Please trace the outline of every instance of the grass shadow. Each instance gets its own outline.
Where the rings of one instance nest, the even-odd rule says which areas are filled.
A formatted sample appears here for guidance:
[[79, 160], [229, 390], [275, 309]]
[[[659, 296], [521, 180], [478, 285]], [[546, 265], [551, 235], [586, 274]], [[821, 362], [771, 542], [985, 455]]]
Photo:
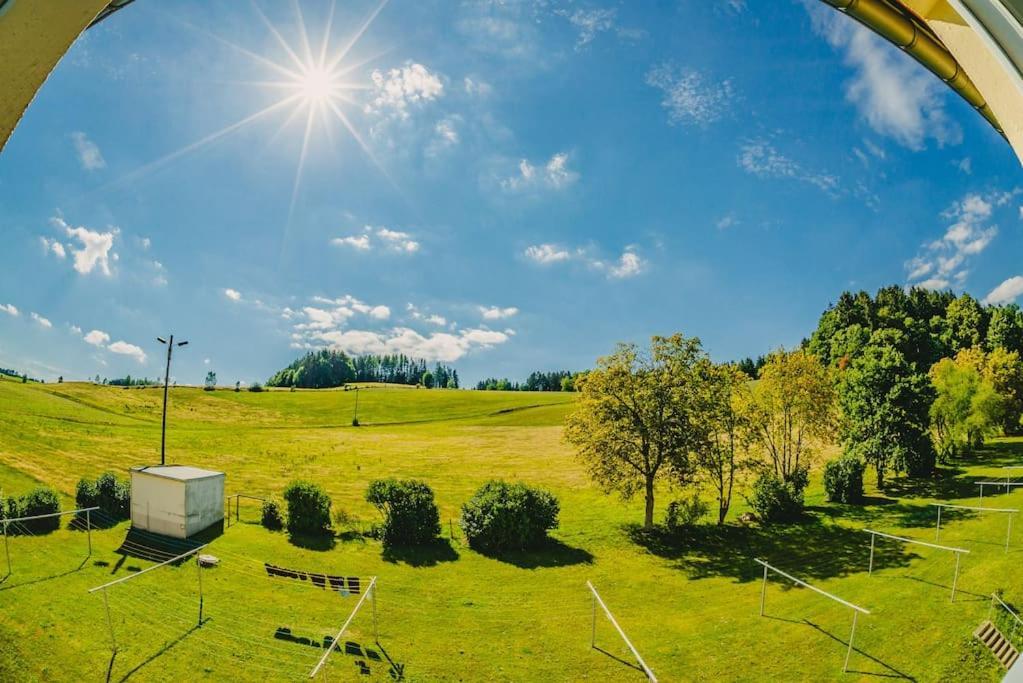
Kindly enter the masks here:
[[415, 546], [384, 547], [381, 557], [386, 562], [397, 564], [406, 564], [412, 567], [432, 567], [445, 562], [452, 562], [459, 559], [459, 554], [452, 546], [450, 540], [445, 538], [436, 538], [432, 543]]
[[[879, 672], [861, 671], [849, 669], [847, 673], [852, 673], [869, 676], [888, 678], [896, 678], [915, 681], [915, 678], [896, 669], [894, 667], [854, 646], [853, 652], [879, 665], [885, 669], [885, 672]], [[825, 629], [814, 623], [804, 619], [802, 623], [807, 625], [830, 638], [838, 642], [844, 647], [848, 648], [849, 643], [842, 638], [835, 635]]]
[[598, 646], [594, 645], [592, 649], [620, 663], [629, 668], [633, 669], [646, 676], [646, 672], [639, 665], [624, 659], [612, 653], [605, 650]]
[[[761, 558], [804, 579], [822, 579], [845, 576], [866, 571], [869, 561], [870, 536], [862, 531], [824, 522], [819, 517], [809, 517], [798, 523], [757, 527], [727, 524], [696, 526], [683, 536], [673, 536], [662, 528], [644, 529], [636, 525], [625, 527], [626, 533], [633, 542], [655, 555], [676, 562], [676, 567], [694, 579], [722, 576], [730, 576], [743, 583], [762, 577], [762, 568], [752, 560]], [[918, 555], [901, 547], [888, 549], [875, 555], [874, 565], [875, 569], [907, 566]]]
[[928, 498], [940, 500], [948, 500], [968, 498], [975, 498], [979, 496], [979, 482], [989, 480], [991, 476], [979, 475], [962, 476], [963, 470], [955, 466], [950, 467], [938, 467], [930, 477], [896, 477], [885, 483], [884, 494], [902, 498]]
[[560, 567], [582, 564], [592, 564], [594, 556], [587, 550], [570, 546], [554, 538], [547, 538], [543, 544], [535, 548], [523, 550], [496, 552], [489, 552], [479, 551], [482, 555], [525, 569], [530, 569]]
[[329, 533], [312, 535], [296, 534], [289, 534], [288, 539], [291, 544], [304, 549], [322, 552], [329, 551], [335, 548], [337, 540], [333, 534]]
[[[119, 680], [122, 683], [177, 645], [202, 626], [196, 624], [170, 642], [165, 643], [160, 649], [152, 654], [142, 662], [124, 674]], [[113, 670], [113, 656], [108, 671], [107, 680], [109, 683]]]

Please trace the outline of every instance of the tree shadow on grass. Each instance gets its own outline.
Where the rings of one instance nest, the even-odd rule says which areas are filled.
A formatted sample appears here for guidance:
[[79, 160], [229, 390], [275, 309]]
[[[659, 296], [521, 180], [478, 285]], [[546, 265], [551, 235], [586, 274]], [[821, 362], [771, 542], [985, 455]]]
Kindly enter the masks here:
[[[762, 567], [754, 562], [754, 558], [759, 558], [803, 579], [824, 579], [844, 576], [867, 571], [870, 553], [870, 536], [862, 531], [828, 523], [814, 517], [809, 517], [797, 523], [759, 527], [732, 525], [694, 527], [684, 537], [673, 536], [660, 528], [646, 530], [636, 526], [626, 527], [626, 532], [632, 541], [657, 556], [674, 561], [676, 567], [695, 579], [719, 576], [730, 576], [743, 583], [762, 577]], [[875, 554], [874, 569], [906, 566], [918, 555], [899, 546]]]
[[940, 500], [947, 500], [979, 497], [979, 482], [991, 479], [989, 475], [979, 475], [961, 476], [963, 471], [957, 467], [939, 467], [931, 477], [898, 477], [887, 482], [884, 488], [886, 494], [901, 498], [930, 498]]
[[497, 552], [477, 551], [486, 556], [525, 569], [549, 568], [592, 563], [594, 559], [593, 555], [585, 549], [573, 547], [553, 538], [547, 538], [543, 544], [533, 549]]
[[[849, 669], [848, 673], [858, 674], [864, 676], [869, 676], [887, 678], [895, 678], [915, 681], [915, 678], [894, 668], [894, 667], [854, 646], [852, 649], [854, 653], [871, 661], [883, 667], [884, 671], [880, 672]], [[849, 643], [842, 638], [833, 634], [816, 624], [805, 619], [800, 623], [804, 623], [814, 629], [839, 643], [843, 646], [847, 648]]]
[[382, 553], [382, 559], [387, 562], [398, 564], [406, 564], [412, 567], [433, 567], [440, 563], [457, 561], [460, 554], [452, 547], [449, 539], [438, 538], [427, 544], [412, 546], [385, 546]]
[[[201, 627], [198, 623], [182, 633], [173, 640], [165, 644], [159, 649], [142, 662], [126, 673], [119, 679], [120, 683], [126, 681], [145, 667], [184, 640], [195, 631]], [[106, 680], [110, 682], [113, 671], [114, 658], [117, 656], [115, 652], [111, 658]]]
[[331, 533], [313, 535], [305, 534], [289, 534], [288, 539], [291, 544], [304, 549], [322, 552], [332, 550], [336, 545], [336, 537]]

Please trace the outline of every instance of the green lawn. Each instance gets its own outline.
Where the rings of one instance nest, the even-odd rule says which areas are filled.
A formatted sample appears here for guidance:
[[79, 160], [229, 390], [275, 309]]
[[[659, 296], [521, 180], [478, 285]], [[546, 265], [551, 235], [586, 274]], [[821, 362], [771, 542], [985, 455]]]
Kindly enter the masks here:
[[[352, 624], [349, 652], [331, 657], [330, 680], [390, 679], [399, 669], [407, 680], [644, 680], [607, 620], [597, 620], [598, 651], [590, 648], [591, 602], [585, 583], [591, 580], [660, 680], [870, 680], [885, 676], [929, 680], [998, 680], [994, 658], [970, 643], [971, 631], [987, 616], [990, 592], [1001, 589], [1008, 603], [1022, 604], [1023, 522], [1008, 554], [1004, 552], [1005, 519], [1000, 515], [946, 515], [941, 542], [971, 549], [963, 561], [956, 603], [948, 602], [954, 560], [946, 552], [880, 542], [873, 576], [866, 575], [869, 541], [863, 527], [934, 541], [932, 500], [977, 503], [974, 481], [998, 475], [1001, 465], [1023, 463], [1023, 441], [998, 440], [975, 461], [921, 484], [897, 480], [886, 494], [870, 491], [870, 504], [862, 507], [827, 505], [815, 476], [805, 523], [777, 529], [703, 525], [682, 545], [637, 532], [643, 503], [606, 496], [591, 483], [560, 435], [571, 395], [421, 390], [377, 386], [359, 391], [359, 429], [350, 426], [355, 394], [341, 391], [245, 392], [173, 389], [168, 461], [227, 471], [227, 492], [278, 493], [290, 478], [318, 481], [359, 528], [376, 520], [375, 511], [361, 498], [369, 480], [383, 476], [423, 477], [437, 492], [446, 538], [434, 548], [385, 556], [378, 543], [353, 532], [339, 536], [331, 547], [302, 547], [259, 527], [252, 507], [207, 549], [221, 559], [221, 567], [203, 571], [205, 618], [198, 629], [197, 569], [193, 563], [158, 569], [107, 592], [120, 652], [111, 662], [104, 600], [87, 589], [154, 564], [124, 551], [126, 524], [92, 532], [93, 554], [87, 559], [84, 533], [66, 528], [44, 537], [12, 537], [10, 545], [13, 573], [0, 587], [0, 680], [120, 680], [303, 680], [323, 651], [313, 644], [337, 630], [356, 601], [294, 581], [267, 578], [261, 564], [379, 579], [379, 645], [374, 643], [370, 602]], [[43, 481], [70, 495], [78, 478], [152, 462], [159, 457], [160, 390], [1, 382], [0, 387], [0, 488], [12, 495]], [[459, 507], [483, 481], [493, 477], [519, 479], [552, 489], [562, 502], [561, 525], [545, 552], [491, 558], [465, 547], [456, 528]], [[849, 609], [772, 579], [767, 592], [767, 617], [758, 617], [762, 572], [751, 558], [759, 557], [873, 612], [859, 619], [849, 675], [841, 673], [851, 619]], [[985, 505], [1023, 506], [1023, 493], [986, 493]], [[277, 627], [291, 628], [292, 641], [273, 637]], [[733, 520], [745, 507], [737, 495]], [[661, 490], [658, 511], [672, 495]]]

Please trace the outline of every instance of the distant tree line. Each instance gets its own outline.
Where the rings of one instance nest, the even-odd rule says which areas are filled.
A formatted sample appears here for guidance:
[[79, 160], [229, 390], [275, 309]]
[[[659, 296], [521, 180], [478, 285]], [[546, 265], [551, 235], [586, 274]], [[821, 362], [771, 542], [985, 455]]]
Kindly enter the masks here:
[[554, 371], [546, 372], [538, 371], [531, 373], [523, 383], [513, 382], [506, 378], [501, 379], [489, 378], [479, 381], [476, 386], [476, 390], [517, 391], [544, 391], [548, 392], [575, 391], [575, 380], [579, 374], [568, 371]]
[[1, 374], [20, 380], [24, 383], [30, 382], [36, 382], [45, 383], [45, 381], [31, 378], [25, 373], [10, 369], [4, 368], [0, 368], [0, 374]]
[[459, 388], [458, 371], [437, 362], [431, 370], [426, 360], [409, 357], [403, 354], [350, 356], [342, 351], [324, 349], [309, 352], [272, 376], [265, 384], [271, 387], [323, 388], [339, 387], [351, 382], [375, 382], [423, 386], [427, 388]]
[[133, 377], [129, 374], [122, 378], [103, 379], [101, 383], [111, 386], [129, 387], [138, 386], [155, 386], [162, 383], [157, 379], [152, 379], [145, 377]]

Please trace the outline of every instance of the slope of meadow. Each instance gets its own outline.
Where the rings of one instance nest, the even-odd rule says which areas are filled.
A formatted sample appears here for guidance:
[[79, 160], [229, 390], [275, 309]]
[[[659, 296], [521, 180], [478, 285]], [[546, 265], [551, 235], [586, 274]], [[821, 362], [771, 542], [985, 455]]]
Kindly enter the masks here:
[[[949, 602], [952, 556], [928, 548], [879, 543], [874, 576], [866, 575], [869, 541], [864, 526], [933, 542], [933, 499], [977, 504], [977, 480], [1004, 475], [1001, 466], [1023, 462], [1023, 442], [996, 441], [977, 460], [925, 483], [898, 482], [860, 508], [825, 504], [818, 480], [812, 483], [806, 522], [778, 529], [700, 526], [684, 544], [671, 545], [636, 531], [642, 503], [606, 496], [591, 482], [561, 438], [561, 424], [572, 395], [421, 390], [375, 387], [359, 391], [359, 428], [350, 427], [355, 392], [205, 392], [187, 388], [172, 390], [168, 460], [226, 471], [228, 493], [277, 494], [292, 477], [321, 483], [357, 530], [377, 520], [362, 495], [369, 480], [385, 475], [427, 479], [436, 491], [446, 534], [434, 548], [384, 554], [378, 542], [349, 530], [330, 543], [306, 548], [257, 526], [257, 509], [243, 506], [240, 520], [208, 546], [222, 566], [203, 571], [205, 623], [197, 628], [197, 571], [194, 563], [159, 569], [108, 591], [119, 652], [112, 660], [103, 599], [86, 589], [152, 565], [144, 549], [153, 539], [126, 539], [126, 523], [92, 532], [93, 554], [86, 558], [84, 533], [66, 528], [42, 537], [12, 537], [10, 544], [13, 572], [0, 586], [0, 678], [20, 680], [302, 680], [323, 651], [315, 644], [339, 628], [356, 601], [300, 583], [267, 578], [261, 563], [379, 580], [379, 643], [374, 642], [370, 603], [355, 620], [344, 650], [330, 658], [329, 679], [484, 680], [643, 680], [628, 652], [604, 618], [597, 619], [597, 650], [590, 649], [591, 602], [585, 583], [591, 579], [660, 680], [825, 680], [888, 677], [924, 680], [997, 680], [993, 658], [970, 643], [971, 631], [987, 616], [990, 592], [1002, 589], [1008, 602], [1023, 602], [1018, 566], [1023, 548], [1023, 524], [1008, 553], [1004, 552], [1005, 519], [1000, 515], [947, 515], [941, 541], [967, 548], [955, 603]], [[0, 486], [10, 495], [43, 481], [70, 496], [78, 478], [158, 460], [161, 393], [154, 389], [119, 389], [81, 384], [42, 385], [0, 381]], [[554, 490], [562, 504], [561, 525], [545, 551], [488, 558], [465, 547], [457, 530], [458, 508], [482, 482], [494, 477], [527, 481]], [[841, 673], [852, 614], [839, 605], [773, 580], [767, 591], [767, 617], [758, 616], [762, 574], [751, 558], [761, 557], [873, 612], [859, 620], [849, 674]], [[1023, 493], [987, 493], [984, 504], [1020, 505]], [[292, 638], [273, 637], [279, 626], [291, 629]], [[657, 507], [662, 510], [671, 492], [661, 491]], [[738, 495], [732, 518], [744, 508]]]

